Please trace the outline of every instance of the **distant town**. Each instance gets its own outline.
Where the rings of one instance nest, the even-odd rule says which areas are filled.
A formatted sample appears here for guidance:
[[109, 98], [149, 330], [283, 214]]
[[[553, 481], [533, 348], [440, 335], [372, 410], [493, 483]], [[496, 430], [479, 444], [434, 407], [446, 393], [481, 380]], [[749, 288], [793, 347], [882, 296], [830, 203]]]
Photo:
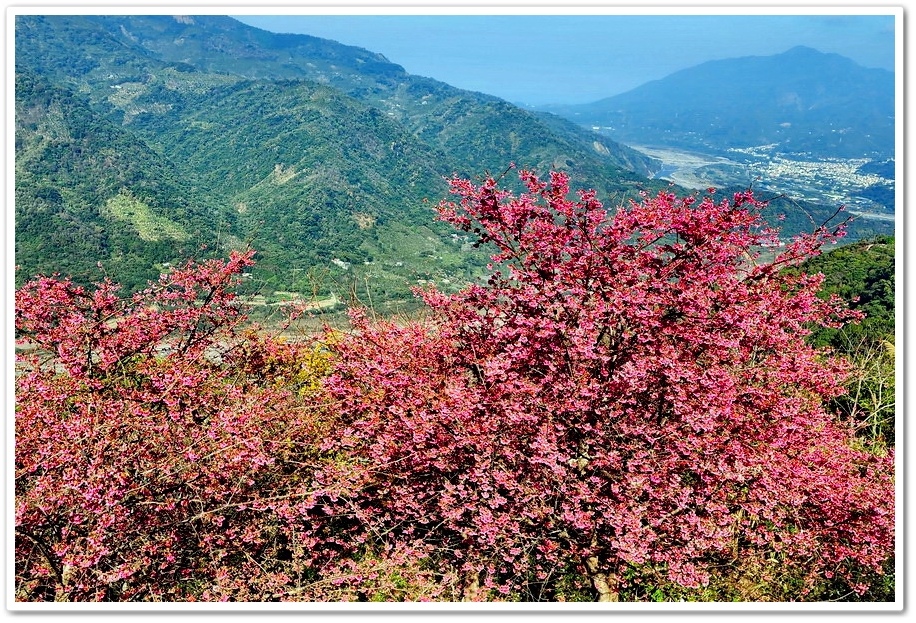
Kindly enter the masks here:
[[667, 147], [631, 145], [634, 149], [660, 160], [664, 167], [654, 174], [656, 179], [666, 179], [688, 188], [721, 187], [731, 185], [745, 185], [759, 190], [790, 195], [793, 199], [829, 204], [844, 205], [851, 211], [866, 217], [893, 220], [893, 209], [863, 195], [863, 191], [876, 185], [885, 185], [892, 189], [894, 181], [876, 174], [860, 171], [869, 159], [816, 158], [806, 153], [780, 153], [777, 144], [743, 148], [732, 148], [727, 150], [731, 157], [711, 155]]

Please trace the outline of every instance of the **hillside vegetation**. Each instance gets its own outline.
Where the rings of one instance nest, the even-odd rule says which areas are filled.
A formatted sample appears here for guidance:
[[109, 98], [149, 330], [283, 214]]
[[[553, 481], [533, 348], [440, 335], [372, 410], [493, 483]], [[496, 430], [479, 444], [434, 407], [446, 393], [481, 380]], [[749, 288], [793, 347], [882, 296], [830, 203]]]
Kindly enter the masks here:
[[[191, 243], [205, 242], [213, 252], [224, 253], [249, 241], [262, 253], [248, 288], [270, 295], [276, 290], [323, 296], [367, 290], [380, 299], [409, 296], [409, 288], [434, 280], [445, 286], [479, 277], [488, 258], [436, 224], [430, 206], [445, 196], [447, 177], [501, 171], [510, 164], [568, 171], [576, 181], [619, 197], [632, 196], [646, 183], [642, 175], [654, 167], [653, 160], [557, 118], [549, 121], [490, 96], [459, 90], [443, 83], [411, 75], [376, 53], [308, 36], [276, 35], [218, 16], [20, 16], [16, 18], [16, 71], [22, 75], [37, 75], [78, 103], [84, 117], [71, 117], [71, 106], [54, 110], [70, 128], [90, 123], [116, 128], [120, 139], [147, 148], [143, 158], [131, 158], [131, 167], [142, 170], [148, 181], [145, 194], [133, 191], [149, 209], [144, 236], [149, 237], [151, 223], [171, 250], [145, 251], [148, 243], [137, 230], [138, 221], [105, 207], [122, 188], [86, 188], [97, 176], [49, 172], [59, 167], [56, 152], [32, 150], [18, 161], [22, 196], [40, 187], [57, 191], [81, 228], [92, 223], [122, 239], [133, 238], [129, 274], [121, 263], [105, 261], [108, 272], [135, 288], [163, 262], [196, 253]], [[46, 245], [28, 223], [38, 220], [32, 202], [23, 199], [17, 212], [20, 277], [56, 269], [84, 281], [107, 256], [76, 245]], [[81, 145], [81, 159], [100, 163], [119, 143]], [[204, 241], [192, 235], [200, 224], [186, 218], [185, 205], [210, 214]], [[18, 108], [37, 118], [41, 108], [32, 103], [33, 90], [17, 89]], [[67, 235], [56, 220], [44, 221], [56, 241]], [[19, 125], [19, 143], [26, 144], [34, 128]], [[178, 182], [186, 189], [179, 201], [171, 189]], [[187, 230], [186, 240], [176, 240], [176, 228]], [[68, 204], [75, 195], [85, 210]]]
[[209, 193], [203, 192], [172, 161], [155, 152], [140, 138], [94, 110], [80, 95], [53, 85], [36, 74], [19, 72], [16, 77], [15, 203], [17, 284], [38, 272], [67, 274], [83, 282], [100, 278], [97, 261], [128, 288], [136, 288], [157, 277], [164, 262], [196, 252], [200, 245], [214, 245], [218, 229], [232, 230], [231, 217]]
[[797, 270], [826, 275], [819, 295], [823, 298], [837, 296], [849, 302], [850, 307], [864, 316], [859, 322], [842, 327], [819, 327], [809, 338], [810, 342], [819, 347], [827, 346], [849, 358], [854, 370], [848, 384], [848, 393], [836, 400], [834, 406], [848, 421], [855, 422], [860, 435], [891, 445], [896, 444], [896, 374], [898, 358], [896, 352], [895, 239], [888, 236], [880, 236], [841, 247], [806, 261]]
[[865, 316], [861, 322], [840, 331], [832, 329], [823, 329], [812, 336], [816, 345], [828, 344], [842, 349], [849, 340], [856, 341], [861, 338], [873, 341], [894, 340], [896, 307], [895, 294], [895, 238], [891, 236], [879, 236], [843, 246], [807, 261], [799, 267], [800, 271], [825, 273], [822, 295], [826, 297], [834, 294], [849, 302], [851, 308], [862, 312]]

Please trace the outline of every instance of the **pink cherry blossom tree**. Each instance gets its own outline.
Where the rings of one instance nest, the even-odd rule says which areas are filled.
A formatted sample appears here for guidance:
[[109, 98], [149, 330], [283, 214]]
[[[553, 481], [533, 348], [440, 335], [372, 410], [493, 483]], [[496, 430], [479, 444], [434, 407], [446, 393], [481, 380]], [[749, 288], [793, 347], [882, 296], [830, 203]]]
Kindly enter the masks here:
[[[590, 190], [571, 200], [567, 176], [553, 172], [548, 182], [521, 170], [522, 194], [514, 195], [490, 177], [478, 185], [458, 177], [450, 183], [456, 200], [439, 204], [441, 218], [496, 248], [490, 280], [448, 296], [430, 288], [420, 293], [432, 311], [425, 320], [407, 323], [377, 322], [355, 311], [354, 332], [336, 345], [337, 367], [326, 383], [344, 428], [324, 446], [349, 458], [339, 466], [355, 485], [337, 500], [337, 512], [359, 519], [378, 540], [426, 552], [438, 571], [458, 573], [465, 599], [552, 599], [560, 578], [578, 577], [599, 601], [616, 600], [629, 582], [664, 581], [683, 587], [702, 588], [716, 572], [754, 560], [772, 560], [802, 573], [805, 588], [826, 577], [843, 578], [856, 592], [867, 590], [857, 574], [862, 568], [879, 573], [894, 546], [894, 455], [865, 448], [824, 404], [842, 392], [848, 364], [806, 344], [804, 339], [813, 325], [837, 326], [856, 317], [837, 300], [818, 300], [819, 275], [788, 276], [781, 268], [798, 263], [844, 232], [824, 229], [793, 239], [774, 260], [763, 262], [756, 249], [776, 242], [778, 232], [764, 225], [757, 212], [762, 205], [750, 191], [719, 199], [712, 193], [682, 197], [663, 191], [608, 212]], [[322, 477], [339, 483], [341, 474], [329, 468]]]
[[299, 345], [286, 344], [249, 329], [234, 289], [240, 273], [252, 263], [253, 252], [234, 253], [228, 261], [189, 262], [133, 296], [122, 296], [109, 280], [89, 289], [57, 277], [36, 277], [16, 292], [16, 329], [24, 350], [17, 357], [15, 440], [16, 599], [69, 601], [108, 600], [268, 599], [289, 590], [287, 522], [280, 516], [305, 495], [310, 471], [302, 457], [308, 456], [320, 427], [305, 408], [292, 409], [292, 380], [300, 365]]

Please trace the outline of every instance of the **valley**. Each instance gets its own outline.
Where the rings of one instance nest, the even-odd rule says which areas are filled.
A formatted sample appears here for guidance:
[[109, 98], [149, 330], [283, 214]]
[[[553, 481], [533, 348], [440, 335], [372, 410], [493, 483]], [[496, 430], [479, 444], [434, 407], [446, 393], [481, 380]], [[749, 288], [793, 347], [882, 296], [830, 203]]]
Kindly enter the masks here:
[[882, 204], [862, 194], [874, 186], [893, 186], [893, 181], [874, 173], [861, 172], [862, 167], [871, 161], [861, 158], [815, 158], [809, 154], [785, 154], [777, 152], [772, 145], [749, 148], [729, 148], [729, 157], [676, 148], [630, 144], [634, 149], [660, 161], [663, 166], [653, 174], [653, 179], [664, 179], [688, 189], [703, 189], [710, 187], [748, 186], [767, 194], [784, 194], [795, 200], [822, 203], [826, 205], [845, 205], [849, 212], [862, 218], [894, 222], [894, 206]]

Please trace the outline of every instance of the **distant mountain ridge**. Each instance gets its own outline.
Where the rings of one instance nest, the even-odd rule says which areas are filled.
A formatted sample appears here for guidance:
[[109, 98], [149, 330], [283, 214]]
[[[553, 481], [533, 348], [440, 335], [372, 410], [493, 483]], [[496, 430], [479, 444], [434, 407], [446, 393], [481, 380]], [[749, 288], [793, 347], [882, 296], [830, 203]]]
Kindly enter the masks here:
[[[467, 115], [472, 108], [487, 107], [489, 114], [512, 115], [537, 126], [539, 117], [494, 96], [462, 90], [432, 79], [412, 75], [383, 56], [365, 49], [307, 35], [270, 33], [223, 16], [168, 16], [164, 15], [90, 16], [20, 16], [16, 22], [25, 45], [17, 45], [17, 58], [34, 70], [70, 80], [76, 90], [88, 91], [92, 100], [111, 102], [110, 89], [146, 82], [151, 72], [185, 73], [185, 79], [190, 71], [218, 76], [226, 82], [234, 79], [309, 80], [335, 89], [379, 109], [427, 140], [435, 138], [434, 132], [449, 138], [463, 132], [462, 121], [475, 122], [475, 115]], [[627, 170], [630, 166], [643, 175], [657, 165], [652, 159], [595, 135], [580, 157]], [[562, 137], [556, 120], [551, 126], [552, 141]], [[499, 169], [507, 164], [494, 156], [487, 165]], [[602, 148], [594, 148], [594, 140], [602, 141]], [[499, 128], [486, 127], [490, 134]], [[487, 160], [478, 154], [476, 160]], [[533, 166], [541, 163], [523, 162]]]
[[770, 56], [752, 56], [707, 62], [647, 83], [624, 93], [585, 105], [544, 107], [550, 111], [586, 126], [601, 126], [609, 137], [625, 143], [663, 145], [718, 151], [727, 148], [740, 148], [776, 144], [776, 150], [785, 153], [809, 153], [816, 157], [866, 158], [878, 160], [894, 156], [894, 72], [862, 67], [839, 54], [825, 53], [800, 45], [783, 53]]

